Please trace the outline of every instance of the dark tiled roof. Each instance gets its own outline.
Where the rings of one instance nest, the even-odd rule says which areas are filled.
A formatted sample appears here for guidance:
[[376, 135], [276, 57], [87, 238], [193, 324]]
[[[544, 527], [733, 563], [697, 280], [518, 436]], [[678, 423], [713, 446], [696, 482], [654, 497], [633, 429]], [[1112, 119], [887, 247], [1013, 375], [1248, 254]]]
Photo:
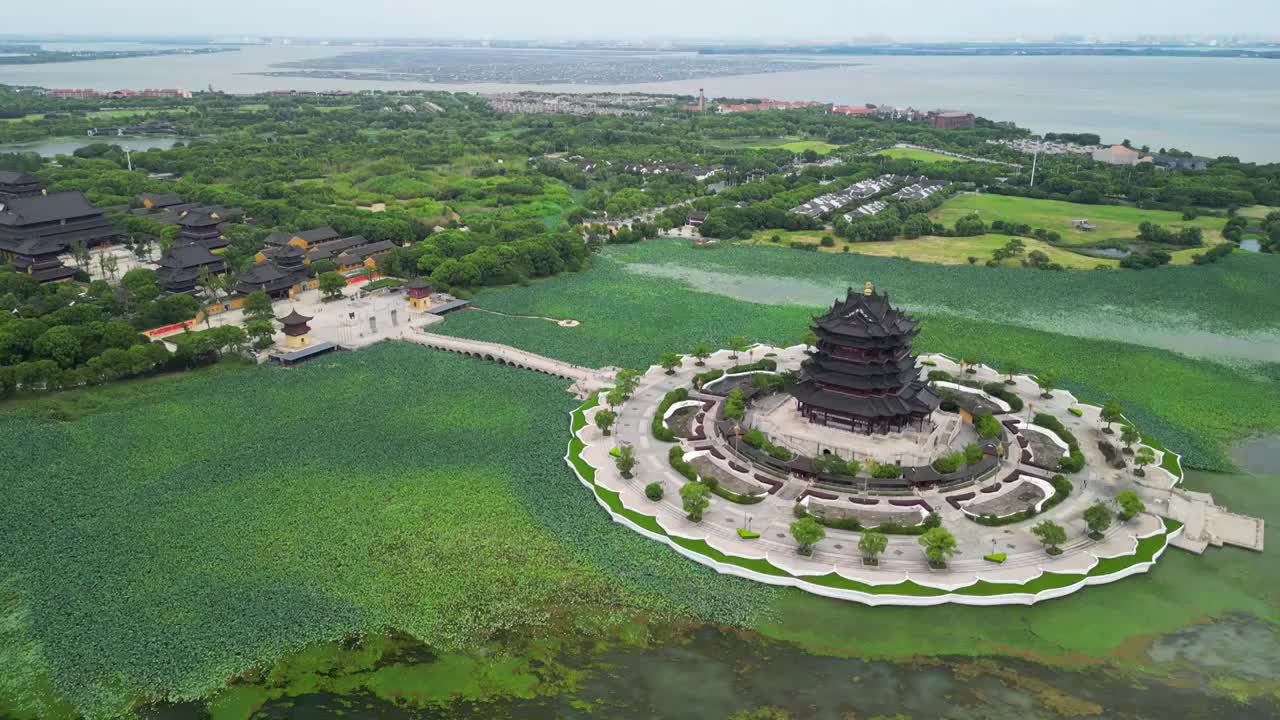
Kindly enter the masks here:
[[183, 268], [189, 268], [212, 264], [223, 264], [223, 259], [215, 255], [205, 246], [201, 244], [173, 246], [168, 253], [156, 263], [162, 267]]
[[0, 212], [0, 224], [19, 225], [35, 224], [96, 215], [101, 215], [101, 211], [90, 203], [83, 194], [77, 191], [68, 191], [42, 195], [14, 198], [3, 201], [4, 210]]
[[41, 182], [39, 178], [24, 172], [8, 171], [0, 171], [0, 184], [9, 185], [21, 185], [40, 184]]
[[297, 312], [296, 309], [292, 309], [290, 313], [283, 317], [277, 318], [277, 320], [287, 326], [292, 325], [299, 325], [304, 324], [313, 319], [312, 317], [303, 315]]

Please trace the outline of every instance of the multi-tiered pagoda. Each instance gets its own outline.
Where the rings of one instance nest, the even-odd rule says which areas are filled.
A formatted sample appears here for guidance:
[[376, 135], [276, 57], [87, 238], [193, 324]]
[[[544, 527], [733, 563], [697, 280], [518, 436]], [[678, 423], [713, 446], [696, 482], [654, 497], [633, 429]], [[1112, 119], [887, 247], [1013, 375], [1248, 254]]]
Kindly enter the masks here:
[[816, 319], [812, 329], [819, 340], [802, 369], [801, 380], [788, 389], [798, 402], [800, 412], [811, 422], [867, 434], [899, 432], [905, 429], [923, 430], [940, 401], [919, 377], [920, 372], [910, 347], [918, 329], [916, 322], [890, 305], [887, 294], [877, 294], [869, 281], [863, 293], [857, 295], [851, 288], [845, 300], [836, 302], [827, 314]]

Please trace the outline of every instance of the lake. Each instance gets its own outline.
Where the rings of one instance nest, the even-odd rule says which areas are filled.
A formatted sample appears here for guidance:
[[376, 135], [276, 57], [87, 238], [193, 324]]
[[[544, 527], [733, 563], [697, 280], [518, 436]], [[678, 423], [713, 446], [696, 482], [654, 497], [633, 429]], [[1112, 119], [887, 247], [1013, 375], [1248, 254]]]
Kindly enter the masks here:
[[851, 63], [837, 67], [708, 79], [607, 86], [574, 85], [434, 84], [407, 82], [269, 77], [251, 74], [268, 70], [277, 63], [325, 57], [356, 51], [360, 48], [266, 46], [213, 55], [153, 57], [22, 66], [0, 66], [0, 83], [101, 89], [175, 87], [249, 93], [280, 89], [432, 89], [483, 92], [526, 90], [581, 92], [603, 90], [696, 94], [701, 86], [712, 96], [905, 105], [966, 109], [996, 120], [1012, 120], [1037, 132], [1056, 131], [1096, 132], [1110, 143], [1127, 139], [1156, 148], [1176, 147], [1211, 156], [1230, 154], [1257, 161], [1280, 161], [1280, 94], [1263, 89], [1280, 86], [1280, 61], [1250, 59], [1150, 58], [1035, 56], [983, 57], [811, 57], [806, 59]]
[[168, 149], [178, 142], [178, 138], [171, 137], [157, 138], [139, 138], [112, 136], [92, 137], [77, 137], [51, 138], [36, 142], [4, 145], [0, 145], [0, 153], [20, 153], [33, 152], [45, 157], [52, 157], [71, 154], [78, 149], [92, 144], [107, 143], [135, 152], [153, 149]]

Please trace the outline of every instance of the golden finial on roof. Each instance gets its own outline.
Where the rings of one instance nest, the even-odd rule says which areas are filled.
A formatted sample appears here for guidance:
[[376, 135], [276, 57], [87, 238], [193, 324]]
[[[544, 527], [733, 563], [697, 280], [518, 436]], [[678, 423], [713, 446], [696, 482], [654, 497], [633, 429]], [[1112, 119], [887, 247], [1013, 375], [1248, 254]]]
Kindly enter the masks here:
[[866, 281], [864, 289], [864, 296], [871, 296], [873, 293], [873, 285], [870, 281]]

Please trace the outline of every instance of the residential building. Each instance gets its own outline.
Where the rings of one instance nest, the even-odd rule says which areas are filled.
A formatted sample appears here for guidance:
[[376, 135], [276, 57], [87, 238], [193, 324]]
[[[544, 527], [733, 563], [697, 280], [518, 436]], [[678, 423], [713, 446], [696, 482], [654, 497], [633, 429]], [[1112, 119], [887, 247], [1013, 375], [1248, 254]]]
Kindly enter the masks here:
[[938, 129], [960, 129], [974, 127], [977, 118], [971, 113], [959, 111], [940, 110], [929, 113], [927, 117], [929, 124]]
[[1165, 169], [1177, 169], [1199, 171], [1204, 170], [1208, 168], [1209, 159], [1201, 157], [1185, 157], [1157, 154], [1151, 159], [1156, 168]]
[[1140, 163], [1141, 156], [1138, 151], [1123, 145], [1113, 145], [1111, 147], [1094, 151], [1091, 156], [1096, 161], [1114, 165], [1130, 166]]

